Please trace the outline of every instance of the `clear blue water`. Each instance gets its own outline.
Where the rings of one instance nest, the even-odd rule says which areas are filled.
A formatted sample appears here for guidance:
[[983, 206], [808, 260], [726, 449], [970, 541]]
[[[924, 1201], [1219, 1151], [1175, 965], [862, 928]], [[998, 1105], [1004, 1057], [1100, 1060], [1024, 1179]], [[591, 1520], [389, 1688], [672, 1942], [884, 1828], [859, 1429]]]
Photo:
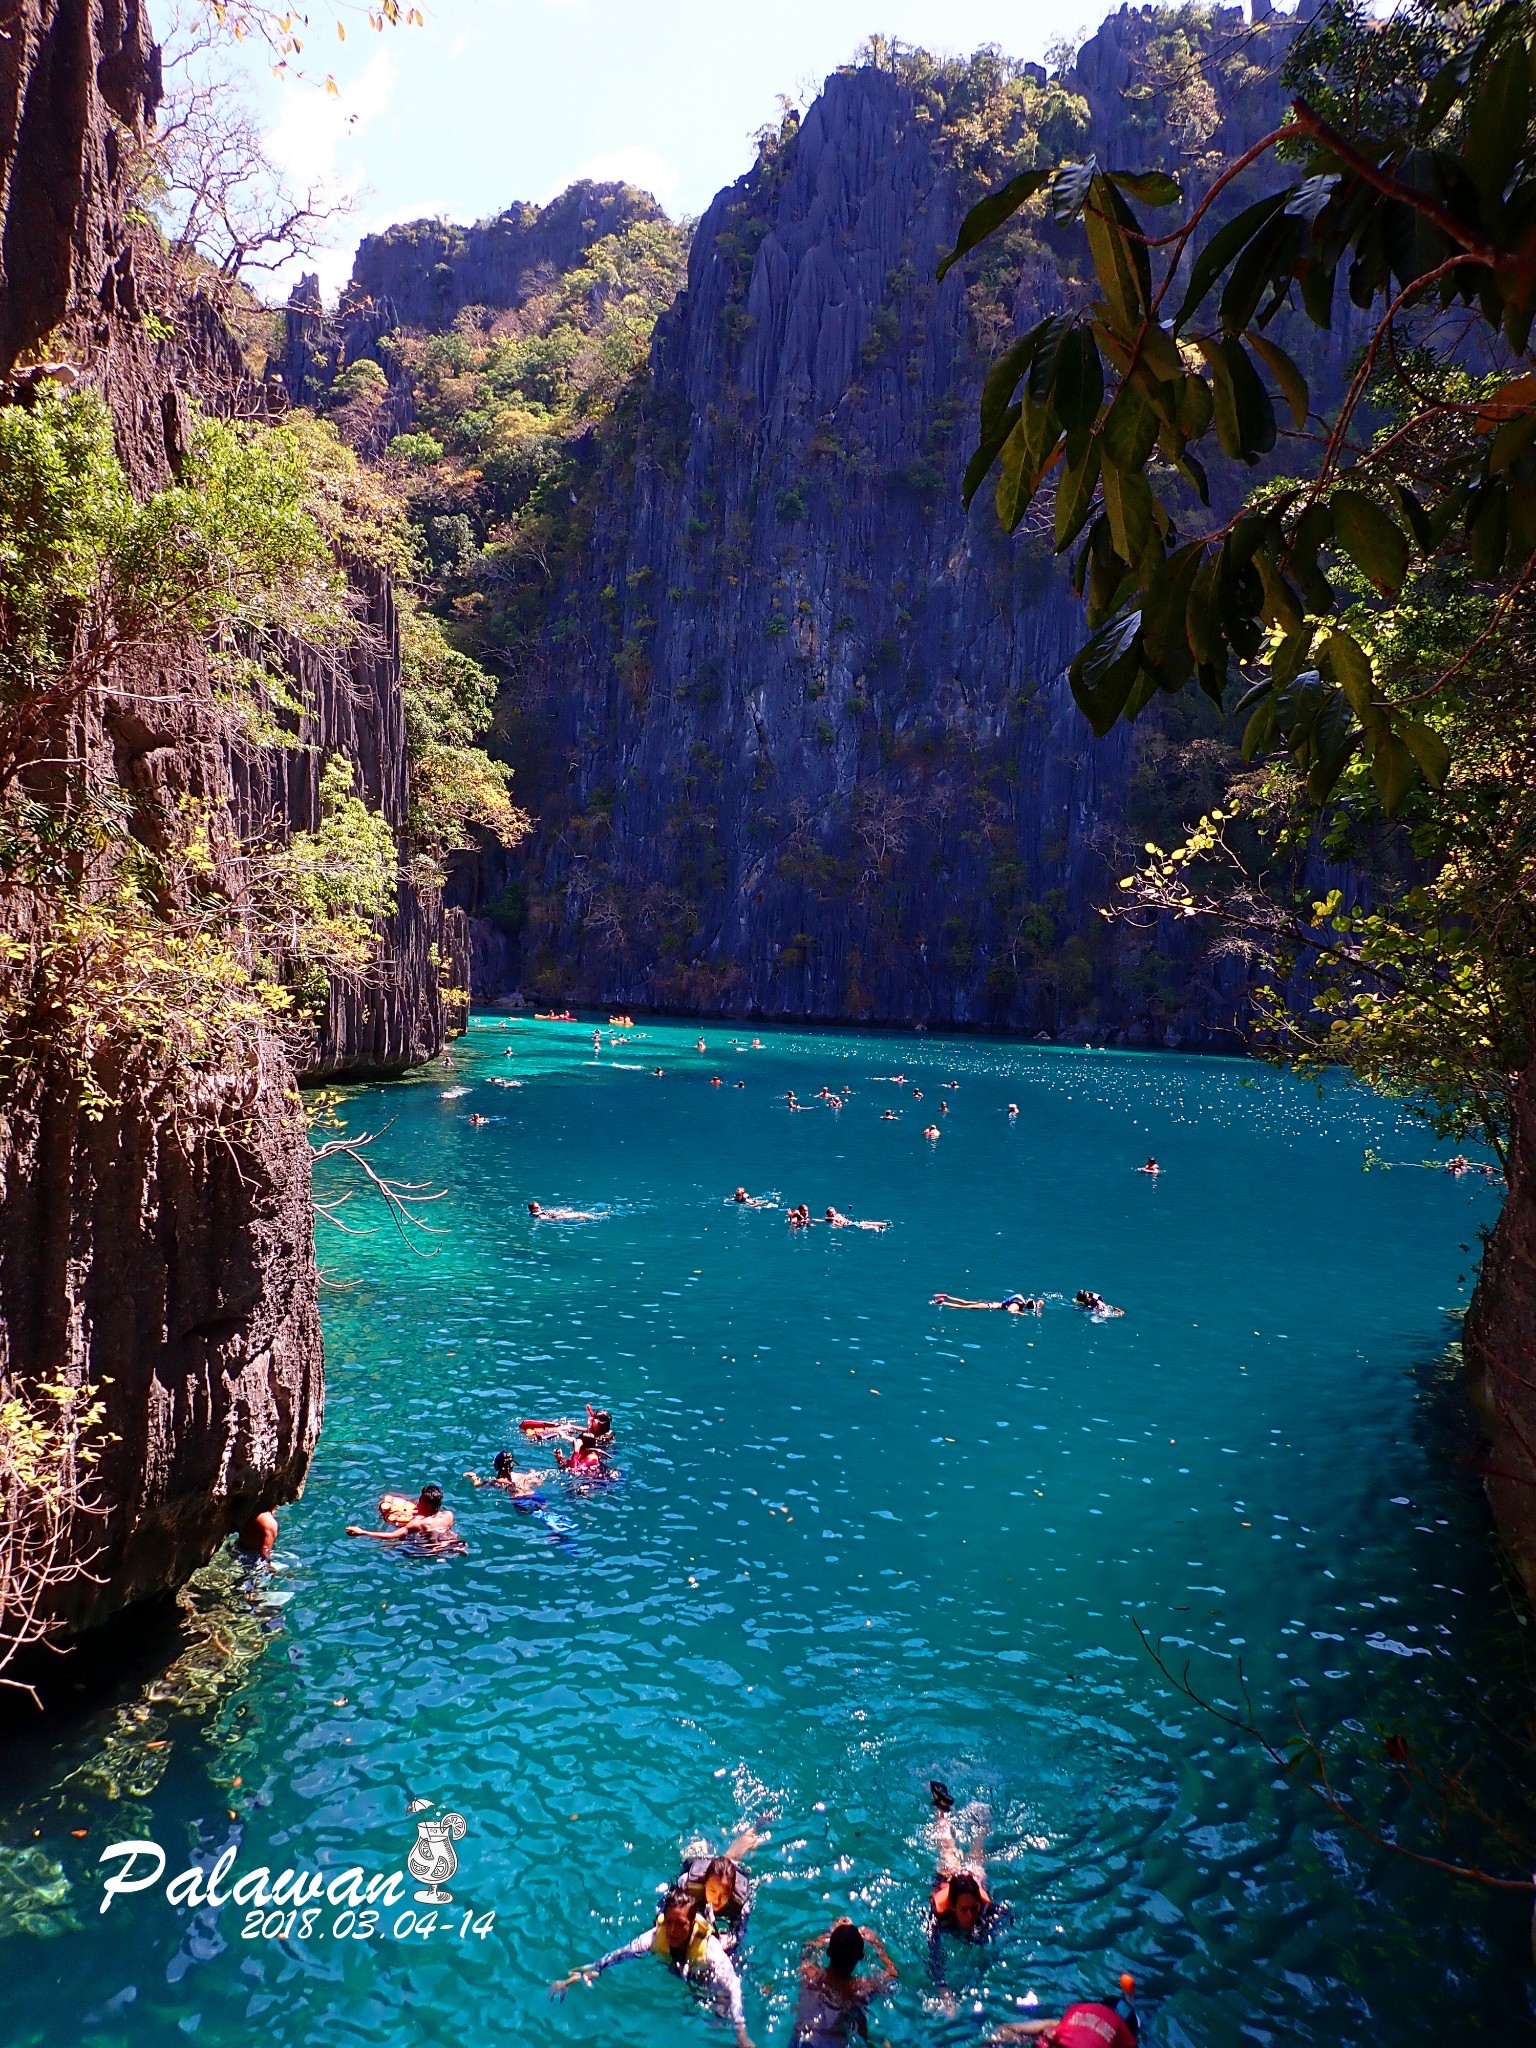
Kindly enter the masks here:
[[[1514, 1683], [1522, 1643], [1478, 1494], [1431, 1382], [1495, 1195], [1411, 1165], [1363, 1174], [1365, 1151], [1411, 1163], [1436, 1149], [1406, 1114], [1349, 1089], [1317, 1090], [1245, 1063], [839, 1033], [746, 1032], [653, 1025], [593, 1063], [585, 1028], [479, 1019], [448, 1072], [346, 1099], [352, 1130], [396, 1119], [376, 1153], [395, 1172], [445, 1188], [434, 1256], [325, 1231], [328, 1421], [304, 1501], [284, 1514], [274, 1571], [213, 1570], [199, 1595], [204, 1634], [170, 1672], [11, 1752], [1, 1787], [4, 2038], [29, 2044], [530, 2042], [700, 2044], [729, 2038], [660, 1967], [639, 1963], [551, 2004], [548, 1981], [643, 1925], [685, 1842], [770, 1815], [747, 1963], [749, 2025], [760, 2042], [785, 2039], [798, 1947], [844, 1908], [883, 1931], [905, 1980], [875, 2027], [891, 2044], [958, 2043], [1136, 1971], [1155, 2043], [1331, 2043], [1493, 2038], [1527, 2006], [1527, 1904], [1446, 1882], [1317, 1817], [1260, 1753], [1176, 1694], [1140, 1646], [1138, 1621], [1205, 1694], [1232, 1701], [1241, 1658], [1259, 1717], [1284, 1743], [1294, 1705], [1341, 1746], [1340, 1777], [1365, 1814], [1435, 1848], [1358, 1757], [1385, 1726], [1456, 1744], [1471, 1703]], [[100, 1907], [99, 1849], [129, 1836], [158, 1839], [175, 1869], [238, 1841], [237, 1867], [399, 1868], [414, 1794], [465, 1816], [453, 1900], [430, 1936], [336, 1936], [329, 1906], [311, 1939], [244, 1937], [245, 1914], [180, 1911], [158, 1890]], [[992, 1884], [1010, 1916], [992, 1946], [950, 1956], [951, 2011], [924, 1984], [929, 1777], [991, 1807]], [[569, 1541], [459, 1478], [516, 1438], [519, 1416], [570, 1413], [591, 1398], [616, 1412], [620, 1484], [566, 1499]], [[470, 1547], [457, 1559], [415, 1560], [342, 1536], [384, 1490], [440, 1479]], [[1123, 1320], [1093, 1324], [1058, 1298], [1039, 1320], [935, 1312], [929, 1295], [1084, 1287], [1126, 1307]], [[734, 1185], [893, 1223], [888, 1232], [789, 1232], [781, 1215], [728, 1207]], [[587, 1223], [529, 1223], [527, 1199], [602, 1210]], [[853, 1086], [846, 1109], [788, 1112], [824, 1082]]]

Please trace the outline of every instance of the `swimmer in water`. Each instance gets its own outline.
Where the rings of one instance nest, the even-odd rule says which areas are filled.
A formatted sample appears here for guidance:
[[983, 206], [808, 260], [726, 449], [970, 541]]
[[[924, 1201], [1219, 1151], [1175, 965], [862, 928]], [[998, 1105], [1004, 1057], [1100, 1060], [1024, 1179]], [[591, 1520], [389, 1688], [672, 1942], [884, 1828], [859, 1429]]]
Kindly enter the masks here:
[[940, 1113], [946, 1115], [949, 1113], [949, 1105], [945, 1102], [941, 1101], [940, 1108]]
[[753, 1037], [750, 1049], [762, 1049], [762, 1042], [759, 1038]]
[[479, 1127], [487, 1125], [490, 1120], [483, 1114], [477, 1112], [471, 1114], [468, 1119], [471, 1126]]
[[530, 1201], [527, 1206], [530, 1219], [556, 1222], [600, 1220], [602, 1212], [594, 1210], [583, 1210], [565, 1206], [546, 1207], [536, 1201]]
[[1122, 1317], [1125, 1313], [1123, 1309], [1111, 1305], [1100, 1295], [1092, 1290], [1083, 1289], [1078, 1291], [1074, 1297], [1074, 1304], [1097, 1319], [1102, 1319]]
[[714, 1087], [719, 1088], [723, 1086], [723, 1081], [720, 1076], [712, 1077], [710, 1085]]
[[711, 1926], [708, 1913], [699, 1911], [687, 1889], [675, 1888], [668, 1893], [652, 1927], [588, 1965], [582, 1966], [552, 1986], [552, 1995], [559, 1998], [578, 1980], [590, 1986], [605, 1969], [648, 1954], [661, 1958], [672, 1972], [711, 1992], [724, 2015], [732, 2021], [738, 2048], [753, 2048], [745, 2026], [741, 1981], [729, 1953]]
[[[870, 1927], [859, 1928], [846, 1916], [837, 1920], [828, 1932], [805, 1945], [800, 1964], [800, 1989], [791, 2038], [791, 2048], [839, 2048], [854, 2039], [868, 2039], [867, 2008], [875, 1999], [893, 1990], [899, 1974], [877, 1933]], [[881, 1967], [878, 1971], [864, 1976], [856, 1974], [868, 1950], [872, 1948]]]
[[[596, 1434], [589, 1430], [579, 1433], [569, 1457], [562, 1456], [558, 1448], [554, 1450], [555, 1463], [563, 1470], [590, 1478], [606, 1474], [608, 1470], [603, 1445]], [[611, 1431], [607, 1442], [612, 1443]]]
[[278, 1523], [275, 1514], [269, 1509], [262, 1509], [253, 1514], [238, 1530], [238, 1544], [242, 1551], [262, 1559], [270, 1557], [277, 1541]]
[[730, 1199], [732, 1204], [751, 1208], [773, 1208], [778, 1206], [776, 1202], [769, 1198], [755, 1198], [750, 1196], [743, 1186], [738, 1188]]
[[442, 1489], [435, 1484], [422, 1487], [412, 1516], [396, 1525], [380, 1530], [371, 1530], [348, 1524], [345, 1534], [385, 1542], [395, 1542], [411, 1538], [420, 1548], [442, 1551], [464, 1547], [454, 1528], [454, 1513], [444, 1508]]
[[1005, 2044], [1033, 2041], [1044, 2042], [1047, 2048], [1138, 2048], [1139, 2022], [1134, 2003], [1135, 1978], [1127, 1971], [1119, 1977], [1120, 1997], [1074, 2003], [1059, 2017], [1004, 2023], [981, 2044], [981, 2048], [1005, 2048]]
[[738, 1080], [732, 1084], [734, 1088], [739, 1090], [744, 1089], [745, 1085], [743, 1081]]
[[930, 1125], [924, 1129], [923, 1135], [930, 1140], [937, 1140], [941, 1135], [939, 1127], [935, 1125]]
[[702, 1053], [707, 1049], [705, 1039], [701, 1036], [697, 1042], [697, 1050]]
[[898, 1120], [898, 1113], [888, 1108], [882, 1115], [881, 1120]]
[[686, 1890], [698, 1908], [707, 1908], [716, 1934], [733, 1961], [740, 1949], [753, 1902], [755, 1887], [744, 1861], [767, 1838], [749, 1825], [732, 1840], [721, 1856], [710, 1855], [705, 1843], [696, 1843], [694, 1853], [687, 1854], [673, 1890]]
[[998, 1300], [979, 1300], [955, 1297], [944, 1293], [935, 1293], [930, 1305], [959, 1310], [998, 1311], [1017, 1315], [1040, 1314], [1043, 1308], [1043, 1298], [1027, 1296], [1014, 1292]]
[[799, 1229], [809, 1227], [812, 1222], [807, 1203], [789, 1207], [786, 1213], [789, 1224], [792, 1229]]
[[984, 1941], [992, 1934], [1000, 1915], [986, 1887], [984, 1853], [990, 1814], [984, 1804], [974, 1803], [964, 1810], [971, 1831], [968, 1853], [962, 1856], [955, 1838], [954, 1800], [942, 1780], [929, 1783], [934, 1811], [934, 1834], [938, 1867], [929, 1893], [929, 1977], [953, 2009], [945, 1978], [944, 1935], [950, 1935], [969, 1942]]
[[1141, 1173], [1155, 1177], [1160, 1174], [1161, 1168], [1154, 1157], [1149, 1157], [1144, 1165], [1135, 1170]]
[[653, 1077], [662, 1077], [664, 1073], [664, 1069], [658, 1066], [652, 1070]]
[[505, 1449], [496, 1454], [493, 1466], [494, 1477], [482, 1479], [475, 1471], [466, 1471], [462, 1476], [478, 1489], [482, 1487], [495, 1488], [517, 1498], [537, 1493], [546, 1474], [517, 1470], [513, 1454]]
[[1008, 1103], [1006, 1113], [1010, 1120], [1016, 1120], [1019, 1114], [1019, 1106], [1015, 1103]]
[[849, 1228], [876, 1232], [880, 1232], [890, 1227], [888, 1221], [865, 1220], [854, 1219], [841, 1213], [833, 1207], [828, 1207], [825, 1213], [824, 1220], [835, 1229]]

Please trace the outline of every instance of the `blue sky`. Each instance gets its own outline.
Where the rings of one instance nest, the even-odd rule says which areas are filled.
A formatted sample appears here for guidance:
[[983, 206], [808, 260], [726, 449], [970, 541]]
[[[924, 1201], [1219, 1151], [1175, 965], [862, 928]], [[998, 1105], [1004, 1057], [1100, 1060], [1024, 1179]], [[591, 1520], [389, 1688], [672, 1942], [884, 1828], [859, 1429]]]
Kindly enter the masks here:
[[[358, 13], [345, 11], [346, 39], [339, 42], [323, 2], [313, 9], [301, 80], [280, 83], [269, 76], [267, 59], [250, 48], [245, 59], [272, 152], [299, 178], [321, 173], [356, 194], [356, 212], [337, 229], [337, 246], [319, 265], [329, 294], [344, 282], [358, 236], [394, 221], [441, 213], [462, 221], [482, 218], [517, 200], [546, 200], [577, 177], [626, 178], [651, 190], [672, 214], [696, 214], [752, 161], [752, 133], [776, 114], [779, 93], [805, 98], [872, 30], [949, 53], [993, 41], [1015, 56], [1041, 59], [1050, 44], [1101, 18], [1109, 1], [1033, 0], [777, 0], [750, 8], [722, 0], [448, 0], [423, 10], [427, 25], [373, 33]], [[338, 97], [323, 92], [325, 74], [334, 75]]]

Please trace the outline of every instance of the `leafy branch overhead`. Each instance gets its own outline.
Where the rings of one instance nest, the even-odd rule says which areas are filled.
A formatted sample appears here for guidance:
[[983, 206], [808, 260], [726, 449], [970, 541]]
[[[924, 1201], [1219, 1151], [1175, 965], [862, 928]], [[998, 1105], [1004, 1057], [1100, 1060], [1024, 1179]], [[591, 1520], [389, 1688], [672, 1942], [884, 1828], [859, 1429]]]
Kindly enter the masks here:
[[[970, 210], [940, 276], [1026, 205], [1043, 206], [1057, 226], [1081, 223], [1097, 295], [1086, 307], [1045, 317], [992, 364], [981, 399], [979, 440], [965, 476], [966, 503], [995, 471], [998, 518], [1011, 531], [1049, 486], [1057, 553], [1076, 547], [1074, 586], [1086, 598], [1090, 637], [1071, 667], [1073, 694], [1098, 733], [1195, 683], [1220, 705], [1238, 676], [1246, 756], [1284, 744], [1319, 802], [1362, 751], [1389, 814], [1420, 779], [1438, 789], [1450, 764], [1432, 709], [1445, 675], [1407, 706], [1385, 695], [1368, 640], [1339, 620], [1360, 573], [1385, 605], [1415, 566], [1455, 555], [1508, 605], [1536, 572], [1536, 376], [1529, 367], [1536, 284], [1536, 23], [1522, 0], [1479, 11], [1416, 9], [1437, 62], [1395, 77], [1393, 94], [1346, 111], [1297, 93], [1288, 120], [1229, 166], [1194, 204], [1167, 173], [1107, 171], [1094, 160], [1023, 172]], [[1430, 320], [1459, 318], [1459, 348], [1490, 374], [1420, 394], [1390, 434], [1362, 433], [1362, 406], [1379, 371], [1402, 366]], [[1333, 325], [1341, 285], [1371, 323], [1336, 418], [1320, 419], [1307, 376], [1272, 331], [1282, 308], [1295, 307], [1318, 329]], [[1211, 511], [1210, 451], [1252, 467], [1273, 451], [1283, 430], [1313, 454], [1306, 477], [1267, 484], [1228, 518]], [[1222, 221], [1223, 201], [1262, 160], [1294, 165], [1298, 175]], [[1178, 227], [1156, 233], [1158, 213], [1184, 207]], [[1404, 481], [1404, 446], [1423, 457]]]

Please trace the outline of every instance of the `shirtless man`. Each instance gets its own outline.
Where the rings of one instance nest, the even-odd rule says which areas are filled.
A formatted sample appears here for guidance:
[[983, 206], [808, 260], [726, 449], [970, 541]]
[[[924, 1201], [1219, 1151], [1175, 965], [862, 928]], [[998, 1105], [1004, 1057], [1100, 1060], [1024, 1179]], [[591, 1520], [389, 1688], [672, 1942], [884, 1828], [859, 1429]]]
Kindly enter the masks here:
[[271, 1510], [264, 1509], [255, 1513], [239, 1528], [238, 1539], [240, 1550], [263, 1559], [270, 1558], [278, 1536], [278, 1520]]
[[[848, 1918], [839, 1918], [828, 1932], [807, 1944], [800, 1963], [800, 1992], [791, 2038], [791, 2048], [841, 2048], [857, 2035], [867, 2035], [866, 2009], [874, 1999], [892, 1990], [898, 1979], [897, 1969], [873, 1928], [859, 1928]], [[869, 1947], [873, 1948], [881, 1966], [878, 1973], [862, 1977], [855, 1974]]]
[[482, 1479], [475, 1471], [466, 1471], [462, 1476], [477, 1488], [494, 1487], [516, 1498], [525, 1496], [538, 1492], [547, 1474], [516, 1470], [514, 1455], [506, 1449], [496, 1453], [493, 1466], [494, 1477]]
[[422, 1488], [411, 1517], [398, 1525], [380, 1530], [370, 1530], [354, 1525], [347, 1525], [345, 1534], [386, 1542], [394, 1542], [413, 1537], [424, 1548], [444, 1549], [460, 1541], [454, 1529], [453, 1511], [444, 1509], [442, 1489], [433, 1483]]

